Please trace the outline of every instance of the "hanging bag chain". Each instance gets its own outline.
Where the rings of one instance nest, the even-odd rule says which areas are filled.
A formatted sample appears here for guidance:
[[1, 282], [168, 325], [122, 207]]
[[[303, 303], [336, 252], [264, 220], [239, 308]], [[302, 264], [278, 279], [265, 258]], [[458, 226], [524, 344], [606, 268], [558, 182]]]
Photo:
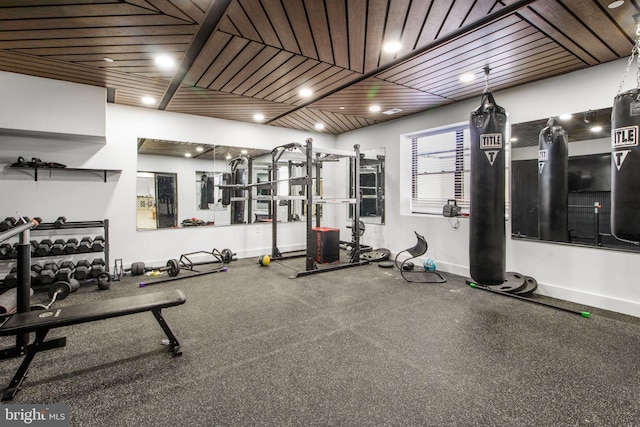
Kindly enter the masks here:
[[[623, 77], [618, 90], [617, 95], [621, 93], [625, 81], [636, 54], [638, 54], [637, 58], [637, 63], [636, 80], [637, 88], [640, 89], [640, 56], [639, 52], [640, 48], [640, 24], [639, 15], [633, 16], [636, 20], [636, 40], [631, 52], [627, 65], [625, 69]], [[640, 92], [638, 98], [640, 101]]]

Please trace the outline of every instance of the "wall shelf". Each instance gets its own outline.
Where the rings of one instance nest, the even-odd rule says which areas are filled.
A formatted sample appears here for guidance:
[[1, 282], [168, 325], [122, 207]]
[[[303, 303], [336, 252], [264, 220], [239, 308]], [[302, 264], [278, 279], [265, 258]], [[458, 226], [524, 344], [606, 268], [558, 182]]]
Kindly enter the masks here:
[[103, 169], [81, 168], [74, 168], [66, 167], [62, 168], [48, 167], [31, 167], [13, 166], [9, 166], [9, 168], [14, 169], [28, 171], [33, 171], [34, 181], [38, 181], [39, 170], [47, 170], [50, 177], [54, 172], [84, 172], [88, 173], [97, 174], [103, 177], [103, 180], [106, 184], [109, 174], [114, 174], [121, 173], [123, 170]]

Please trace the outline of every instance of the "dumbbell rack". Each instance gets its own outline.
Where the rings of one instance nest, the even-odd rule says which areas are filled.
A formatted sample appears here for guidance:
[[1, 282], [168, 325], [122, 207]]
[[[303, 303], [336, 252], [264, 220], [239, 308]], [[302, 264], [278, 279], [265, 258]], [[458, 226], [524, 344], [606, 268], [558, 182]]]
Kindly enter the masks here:
[[[47, 234], [46, 238], [53, 240], [62, 237], [68, 238], [81, 236], [75, 230], [88, 229], [102, 229], [102, 233], [96, 233], [94, 237], [99, 234], [104, 236], [104, 250], [100, 252], [89, 252], [81, 253], [53, 255], [53, 254], [37, 257], [31, 257], [32, 262], [45, 259], [56, 260], [57, 265], [63, 261], [77, 259], [93, 254], [103, 254], [105, 263], [105, 272], [109, 273], [109, 219], [90, 221], [66, 222], [62, 224], [48, 223], [42, 223], [31, 230], [31, 235], [38, 235]], [[17, 259], [4, 259], [0, 261], [0, 265], [5, 265], [6, 271], [0, 273], [0, 277], [4, 278], [11, 268], [13, 263], [16, 263]]]

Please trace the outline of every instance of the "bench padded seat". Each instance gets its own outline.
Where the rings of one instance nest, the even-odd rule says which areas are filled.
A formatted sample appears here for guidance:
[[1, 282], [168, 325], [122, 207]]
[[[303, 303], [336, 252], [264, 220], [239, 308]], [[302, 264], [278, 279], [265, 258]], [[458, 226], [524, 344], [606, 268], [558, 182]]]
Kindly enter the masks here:
[[9, 318], [0, 327], [0, 336], [33, 332], [44, 329], [50, 329], [99, 320], [166, 308], [183, 304], [187, 300], [181, 289], [164, 291], [97, 301], [83, 304], [54, 308], [44, 311], [35, 311], [24, 313], [18, 313]]

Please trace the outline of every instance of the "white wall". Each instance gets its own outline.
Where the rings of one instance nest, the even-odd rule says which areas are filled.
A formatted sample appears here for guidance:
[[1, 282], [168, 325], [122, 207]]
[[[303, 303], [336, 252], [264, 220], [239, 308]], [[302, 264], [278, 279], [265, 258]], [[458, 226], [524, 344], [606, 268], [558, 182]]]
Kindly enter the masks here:
[[[384, 146], [386, 150], [386, 225], [376, 227], [372, 225], [367, 228], [367, 233], [375, 227], [377, 232], [373, 235], [365, 234], [364, 241], [386, 242], [384, 246], [395, 252], [415, 244], [414, 229], [426, 236], [429, 243], [428, 256], [436, 259], [440, 269], [469, 276], [468, 241], [469, 237], [468, 220], [460, 219], [458, 228], [454, 228], [455, 222], [441, 216], [411, 215], [402, 209], [408, 206], [409, 193], [408, 178], [409, 174], [408, 147], [402, 145], [402, 135], [418, 132], [427, 129], [468, 121], [469, 113], [480, 103], [479, 93], [477, 99], [472, 99], [419, 114], [339, 135], [336, 142], [338, 148], [359, 144], [365, 149]], [[507, 271], [516, 271], [537, 278], [539, 285], [539, 293], [640, 317], [640, 293], [635, 279], [640, 275], [640, 254], [608, 250], [529, 241], [513, 240], [507, 238]], [[507, 110], [511, 123], [525, 122], [567, 112], [576, 112], [611, 107], [627, 63], [625, 59], [538, 82], [493, 93], [497, 102]], [[632, 89], [634, 81], [628, 77], [622, 90]]]
[[0, 131], [10, 134], [30, 135], [36, 132], [47, 132], [51, 138], [58, 138], [104, 143], [105, 129], [106, 92], [104, 88], [4, 72], [0, 72], [0, 97], [3, 101], [0, 105]]

